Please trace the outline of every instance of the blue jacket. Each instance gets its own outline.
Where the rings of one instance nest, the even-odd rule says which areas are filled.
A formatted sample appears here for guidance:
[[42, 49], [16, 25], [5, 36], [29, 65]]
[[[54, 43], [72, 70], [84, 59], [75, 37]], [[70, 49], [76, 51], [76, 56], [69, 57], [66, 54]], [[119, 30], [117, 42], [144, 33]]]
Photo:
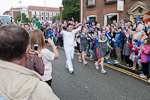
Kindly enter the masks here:
[[120, 38], [120, 34], [121, 34], [119, 31], [117, 34], [116, 32], [115, 38], [116, 42], [114, 42], [114, 46], [117, 47], [123, 48], [123, 34]]
[[149, 29], [149, 27], [146, 27], [146, 33]]

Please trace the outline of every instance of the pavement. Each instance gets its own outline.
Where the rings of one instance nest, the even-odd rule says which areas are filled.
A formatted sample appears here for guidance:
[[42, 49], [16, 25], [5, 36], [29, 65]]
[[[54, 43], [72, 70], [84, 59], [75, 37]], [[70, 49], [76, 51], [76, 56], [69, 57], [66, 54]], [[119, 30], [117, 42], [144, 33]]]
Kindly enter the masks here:
[[[106, 74], [102, 74], [100, 73], [100, 69], [96, 70], [94, 65], [94, 61], [90, 60], [87, 59], [88, 65], [84, 65], [78, 61], [78, 57], [76, 54], [73, 60], [74, 70], [74, 74], [70, 74], [66, 68], [65, 67], [65, 61], [66, 59], [65, 54], [63, 49], [58, 48], [58, 51], [61, 57], [57, 60], [52, 61], [53, 71], [52, 75], [53, 77], [52, 84], [52, 88], [55, 94], [62, 100], [150, 100], [150, 84], [143, 80], [136, 78], [139, 76], [138, 75], [127, 70], [120, 68], [116, 66], [105, 64], [105, 69], [107, 72]], [[47, 46], [48, 49], [52, 50], [51, 46]]]

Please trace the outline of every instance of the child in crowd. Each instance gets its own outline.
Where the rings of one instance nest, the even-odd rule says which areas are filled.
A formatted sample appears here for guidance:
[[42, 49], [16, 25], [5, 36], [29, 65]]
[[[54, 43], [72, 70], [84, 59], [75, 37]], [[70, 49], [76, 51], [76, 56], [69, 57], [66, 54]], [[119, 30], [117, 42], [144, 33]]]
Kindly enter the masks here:
[[100, 62], [101, 66], [101, 73], [106, 73], [106, 70], [104, 70], [104, 58], [106, 54], [106, 50], [107, 44], [113, 51], [113, 49], [109, 44], [107, 41], [107, 37], [105, 31], [106, 30], [102, 30], [101, 35], [99, 37], [99, 41], [98, 39], [99, 45], [98, 44], [99, 48], [99, 58], [101, 58], [97, 60], [99, 61], [95, 63], [95, 67], [98, 68], [98, 65]]
[[136, 58], [138, 54], [138, 49], [135, 49], [133, 48], [135, 44], [136, 46], [136, 43], [139, 41], [135, 39], [133, 40], [133, 44], [129, 44], [128, 40], [126, 43], [128, 44], [128, 46], [132, 47], [130, 48], [134, 50], [134, 52], [131, 52], [130, 55], [129, 59], [133, 61], [133, 67], [130, 68], [133, 70], [137, 69], [136, 68], [136, 63], [137, 65], [136, 60]]
[[143, 74], [140, 74], [140, 77], [143, 78], [148, 78], [148, 60], [150, 52], [150, 38], [147, 38], [146, 40], [145, 38], [144, 47], [142, 47], [141, 60], [142, 65], [143, 69]]

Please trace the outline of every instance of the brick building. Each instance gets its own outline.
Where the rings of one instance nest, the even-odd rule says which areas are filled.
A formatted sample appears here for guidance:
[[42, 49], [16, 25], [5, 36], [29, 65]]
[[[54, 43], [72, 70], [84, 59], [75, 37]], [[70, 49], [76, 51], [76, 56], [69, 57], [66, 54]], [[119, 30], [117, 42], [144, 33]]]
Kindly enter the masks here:
[[[110, 23], [114, 20], [116, 20], [118, 23], [121, 19], [132, 20], [130, 21], [134, 22], [134, 17], [135, 19], [137, 15], [141, 15], [142, 18], [144, 14], [145, 13], [149, 11], [150, 11], [150, 0], [121, 0], [119, 1], [124, 1], [124, 11], [117, 11], [117, 0], [80, 0], [80, 20], [83, 20], [83, 18], [92, 19], [96, 20], [98, 22], [102, 25], [106, 25], [106, 23]], [[81, 8], [82, 7], [84, 8]], [[83, 17], [82, 16], [83, 14]]]
[[32, 19], [34, 15], [38, 18], [41, 23], [42, 21], [46, 20], [51, 23], [52, 23], [52, 18], [57, 15], [59, 15], [59, 8], [46, 7], [46, 10], [45, 7], [33, 6], [29, 6], [27, 7], [15, 8], [11, 8], [10, 10], [3, 13], [3, 15], [9, 15], [14, 19], [15, 19], [20, 11], [23, 13], [27, 14], [26, 15], [29, 19], [30, 21]]

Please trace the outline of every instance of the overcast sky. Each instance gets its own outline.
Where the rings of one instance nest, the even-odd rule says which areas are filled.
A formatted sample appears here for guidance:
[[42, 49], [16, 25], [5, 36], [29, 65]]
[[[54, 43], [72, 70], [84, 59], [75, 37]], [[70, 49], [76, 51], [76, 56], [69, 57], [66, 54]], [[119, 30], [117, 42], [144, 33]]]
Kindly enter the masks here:
[[[19, 1], [20, 1], [20, 0], [4, 0], [0, 0], [1, 1], [0, 4], [0, 15], [2, 15], [5, 11], [10, 10], [11, 7], [20, 7]], [[37, 6], [44, 6], [44, 0], [21, 0], [21, 4], [21, 6], [30, 6], [28, 5]], [[62, 1], [63, 0], [46, 0], [46, 6], [49, 7], [59, 7], [61, 5]]]

